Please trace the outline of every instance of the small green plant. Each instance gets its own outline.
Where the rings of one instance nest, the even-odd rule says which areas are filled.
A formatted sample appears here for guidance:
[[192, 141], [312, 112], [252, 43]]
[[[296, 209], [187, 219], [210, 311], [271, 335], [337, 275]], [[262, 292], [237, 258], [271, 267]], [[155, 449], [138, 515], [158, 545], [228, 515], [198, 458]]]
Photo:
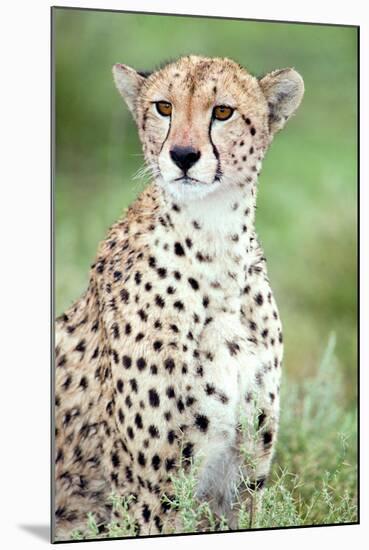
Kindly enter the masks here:
[[123, 498], [113, 492], [109, 497], [108, 502], [112, 504], [113, 512], [118, 513], [119, 519], [110, 522], [107, 526], [108, 536], [111, 537], [120, 537], [133, 536], [137, 535], [137, 526], [129, 512], [129, 504], [134, 501], [134, 495], [128, 495], [127, 497]]
[[171, 476], [173, 491], [173, 496], [170, 498], [164, 494], [162, 500], [169, 505], [171, 509], [176, 511], [179, 515], [182, 526], [182, 532], [187, 533], [203, 531], [204, 527], [207, 531], [225, 530], [228, 529], [227, 523], [224, 517], [217, 519], [213, 513], [208, 502], [199, 502], [196, 497], [197, 481], [199, 468], [201, 467], [202, 457], [198, 456], [195, 461], [190, 460], [189, 468], [185, 468], [181, 467], [175, 475]]

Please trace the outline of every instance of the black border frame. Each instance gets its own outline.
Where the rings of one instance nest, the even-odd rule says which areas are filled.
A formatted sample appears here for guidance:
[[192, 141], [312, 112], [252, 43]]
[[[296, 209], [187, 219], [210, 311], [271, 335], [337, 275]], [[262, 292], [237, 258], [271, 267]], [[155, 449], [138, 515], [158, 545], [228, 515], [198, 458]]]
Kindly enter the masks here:
[[[168, 13], [145, 11], [123, 10], [108, 8], [90, 8], [74, 6], [57, 6], [50, 6], [50, 151], [50, 173], [51, 187], [50, 218], [51, 224], [50, 247], [51, 261], [50, 284], [51, 299], [50, 314], [51, 318], [50, 327], [51, 366], [50, 409], [50, 448], [51, 452], [50, 463], [50, 543], [55, 544], [61, 544], [124, 540], [132, 540], [175, 537], [251, 532], [273, 531], [330, 527], [342, 527], [360, 524], [360, 401], [360, 238], [360, 25], [298, 21], [291, 21], [272, 19], [247, 18], [209, 15]], [[55, 365], [54, 351], [55, 331], [55, 232], [54, 222], [55, 202], [55, 61], [55, 34], [54, 15], [57, 10], [66, 10], [122, 13], [140, 15], [155, 15], [175, 17], [186, 17], [240, 21], [246, 21], [303, 25], [355, 28], [357, 32], [357, 114], [356, 118], [357, 128], [357, 268], [357, 380], [356, 388], [357, 392], [357, 494], [358, 516], [356, 522], [332, 524], [317, 524], [297, 526], [288, 526], [208, 532], [163, 534], [119, 537], [109, 538], [109, 537], [78, 540], [55, 541], [55, 517], [55, 466], [54, 462], [55, 450], [54, 430], [55, 426], [55, 379], [54, 375]]]

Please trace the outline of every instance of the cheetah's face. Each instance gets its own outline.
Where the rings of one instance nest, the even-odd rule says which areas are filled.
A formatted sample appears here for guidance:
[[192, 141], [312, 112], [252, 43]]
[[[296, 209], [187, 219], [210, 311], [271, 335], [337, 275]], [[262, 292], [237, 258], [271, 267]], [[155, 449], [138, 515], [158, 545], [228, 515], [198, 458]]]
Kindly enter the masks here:
[[228, 59], [213, 59], [194, 56], [188, 56], [166, 66], [146, 77], [123, 65], [115, 65], [113, 70], [117, 87], [125, 99], [137, 122], [146, 160], [158, 183], [162, 185], [169, 195], [186, 200], [200, 198], [218, 189], [226, 191], [235, 187], [243, 188], [254, 184], [261, 167], [261, 160], [275, 132], [281, 128], [300, 103], [303, 93], [303, 83], [301, 78], [292, 68], [274, 72], [259, 81], [236, 63]]

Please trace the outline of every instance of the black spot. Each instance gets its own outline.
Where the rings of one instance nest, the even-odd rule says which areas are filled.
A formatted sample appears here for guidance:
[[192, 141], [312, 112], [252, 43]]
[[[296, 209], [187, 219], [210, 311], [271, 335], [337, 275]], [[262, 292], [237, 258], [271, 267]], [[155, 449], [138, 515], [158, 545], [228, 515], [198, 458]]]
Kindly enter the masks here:
[[151, 388], [148, 393], [149, 395], [149, 402], [152, 407], [159, 407], [160, 401], [159, 395], [158, 394], [155, 389]]
[[250, 132], [253, 137], [256, 133], [256, 131], [254, 127], [251, 127]]
[[72, 381], [72, 376], [70, 375], [68, 376], [67, 376], [63, 384], [63, 388], [66, 390], [68, 389]]
[[142, 418], [140, 414], [138, 412], [135, 417], [135, 423], [137, 427], [137, 428], [142, 429], [143, 427]]
[[272, 441], [273, 436], [271, 432], [269, 431], [268, 431], [263, 434], [263, 441], [264, 447], [266, 447], [270, 445]]
[[83, 388], [84, 389], [86, 389], [88, 386], [88, 381], [86, 377], [84, 376], [83, 376], [80, 381], [80, 382], [79, 386]]
[[122, 301], [127, 304], [129, 300], [129, 292], [127, 290], [123, 289], [120, 292], [120, 296]]
[[144, 338], [144, 334], [141, 332], [137, 333], [137, 334], [135, 338], [136, 343], [137, 342], [141, 341]]
[[174, 250], [176, 255], [180, 256], [184, 256], [185, 254], [185, 252], [183, 247], [180, 242], [176, 242], [174, 246]]
[[190, 248], [192, 247], [192, 241], [191, 239], [187, 237], [185, 240], [187, 247]]
[[204, 296], [203, 300], [203, 304], [204, 308], [207, 308], [209, 304], [209, 298], [206, 296]]
[[119, 393], [122, 393], [123, 392], [124, 384], [122, 379], [118, 379], [117, 384], [117, 389]]
[[61, 367], [65, 365], [67, 361], [66, 355], [64, 353], [60, 358], [58, 362], [57, 363], [57, 367]]
[[263, 425], [265, 423], [266, 415], [264, 411], [258, 415], [258, 429], [260, 429]]
[[122, 358], [123, 366], [128, 369], [129, 368], [131, 367], [132, 361], [130, 357], [125, 355]]
[[208, 394], [206, 395], [210, 395], [214, 394], [216, 390], [214, 385], [207, 383], [205, 387], [205, 392]]
[[261, 293], [258, 293], [254, 298], [256, 303], [260, 306], [262, 305], [264, 301], [263, 297]]
[[226, 343], [227, 346], [231, 356], [235, 356], [240, 351], [240, 347], [239, 346], [236, 342], [230, 341], [227, 340]]
[[120, 281], [122, 277], [122, 273], [119, 271], [114, 271], [113, 275], [114, 277], [114, 282], [116, 282]]
[[[161, 533], [163, 528], [163, 525], [161, 520], [159, 516], [157, 515], [155, 516], [154, 517], [155, 525], [159, 532]], [[174, 76], [176, 76], [175, 74]]]
[[161, 296], [160, 295], [156, 295], [155, 297], [155, 301], [156, 305], [160, 307], [160, 308], [164, 308], [165, 304], [165, 302]]
[[157, 272], [160, 278], [165, 278], [167, 275], [167, 270], [164, 268], [159, 268], [158, 267]]
[[113, 467], [118, 468], [120, 465], [120, 460], [118, 454], [114, 452], [111, 456], [111, 460]]
[[269, 333], [268, 329], [264, 329], [261, 333], [261, 335], [264, 339], [265, 338], [268, 336], [268, 331]]
[[182, 311], [184, 310], [184, 306], [183, 301], [182, 303], [179, 299], [178, 301], [175, 301], [173, 305], [177, 310], [178, 308], [178, 311]]
[[166, 390], [166, 394], [168, 398], [174, 398], [175, 396], [175, 391], [173, 387], [174, 386], [168, 386]]
[[133, 477], [131, 468], [128, 466], [126, 466], [125, 470], [126, 474], [126, 478], [128, 482], [133, 482]]
[[182, 456], [186, 459], [192, 458], [191, 457], [193, 453], [193, 443], [189, 442], [184, 447], [182, 452]]
[[192, 396], [188, 396], [185, 401], [186, 407], [190, 407], [192, 405], [196, 402], [196, 399]]
[[146, 361], [145, 359], [141, 357], [142, 358], [137, 359], [136, 364], [138, 369], [141, 371], [146, 367]]
[[150, 509], [147, 504], [144, 504], [142, 510], [142, 516], [146, 524], [147, 523], [148, 523], [150, 519], [151, 515], [151, 513]]
[[137, 313], [142, 321], [145, 322], [147, 321], [148, 317], [146, 313], [143, 309], [141, 309], [137, 311]]
[[170, 374], [175, 368], [175, 364], [173, 359], [172, 358], [168, 358], [164, 361], [164, 365], [165, 369], [169, 371]]
[[146, 464], [146, 459], [144, 454], [140, 451], [138, 454], [138, 462], [140, 465], [144, 467]]
[[169, 444], [173, 444], [175, 439], [176, 435], [174, 430], [170, 430], [168, 433], [167, 437]]
[[155, 351], [160, 351], [160, 350], [162, 347], [163, 342], [159, 340], [155, 341], [154, 340], [153, 347]]
[[195, 423], [196, 427], [200, 429], [202, 432], [206, 432], [208, 428], [209, 423], [209, 419], [204, 415], [203, 415], [197, 414], [199, 415], [196, 415]]
[[158, 470], [160, 466], [161, 462], [161, 460], [158, 454], [155, 454], [152, 458], [152, 466], [154, 470]]
[[227, 404], [229, 402], [229, 398], [222, 392], [218, 392], [218, 395], [220, 400], [222, 404]]
[[60, 461], [64, 460], [64, 454], [62, 450], [60, 449], [58, 449], [55, 461], [57, 464]]
[[141, 273], [137, 271], [134, 278], [137, 285], [139, 285], [140, 284], [142, 279], [142, 275]]
[[85, 352], [86, 347], [84, 338], [76, 345], [75, 350], [82, 353]]
[[175, 466], [175, 458], [167, 458], [165, 461], [165, 467], [166, 471], [168, 471], [172, 470]]
[[199, 288], [199, 284], [196, 279], [195, 279], [191, 277], [187, 279], [189, 280], [188, 281], [191, 286], [194, 290], [198, 290]]
[[160, 436], [158, 428], [154, 425], [150, 425], [148, 429], [149, 433], [152, 438], [159, 438]]
[[135, 391], [133, 392], [138, 393], [138, 388], [136, 379], [132, 378], [134, 379], [130, 379], [129, 382], [131, 386], [132, 391]]

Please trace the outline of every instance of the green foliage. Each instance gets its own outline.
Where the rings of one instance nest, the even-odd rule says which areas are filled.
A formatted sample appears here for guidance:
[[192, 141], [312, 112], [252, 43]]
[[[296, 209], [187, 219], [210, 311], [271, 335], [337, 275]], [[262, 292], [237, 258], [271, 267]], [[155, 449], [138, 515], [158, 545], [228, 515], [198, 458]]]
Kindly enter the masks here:
[[[299, 495], [299, 512], [305, 524], [331, 523], [332, 517], [336, 518], [334, 523], [339, 522], [355, 521], [356, 515], [357, 475], [357, 424], [356, 411], [345, 405], [343, 400], [344, 390], [343, 378], [334, 354], [335, 337], [332, 333], [319, 367], [314, 377], [307, 379], [297, 386], [285, 379], [282, 390], [282, 409], [279, 442], [277, 448], [276, 464], [282, 464], [289, 471], [298, 473]], [[290, 491], [294, 491], [293, 480], [286, 484]], [[332, 516], [331, 509], [335, 510], [335, 516]]]

